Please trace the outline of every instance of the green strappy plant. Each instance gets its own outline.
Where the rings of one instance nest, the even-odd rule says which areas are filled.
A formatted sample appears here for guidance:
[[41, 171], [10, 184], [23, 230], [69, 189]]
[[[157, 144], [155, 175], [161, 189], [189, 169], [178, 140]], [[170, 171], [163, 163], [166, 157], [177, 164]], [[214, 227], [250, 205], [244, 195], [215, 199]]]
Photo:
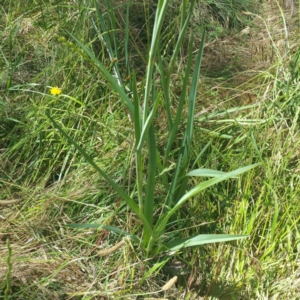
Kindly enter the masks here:
[[[125, 33], [125, 58], [128, 74], [132, 73], [130, 89], [123, 84], [117, 64], [110, 71], [97, 59], [92, 50], [70, 33], [77, 46], [84, 51], [85, 55], [104, 76], [108, 84], [121, 100], [125, 107], [130, 113], [133, 121], [135, 140], [135, 160], [136, 184], [132, 186], [131, 195], [137, 195], [134, 197], [130, 196], [94, 162], [85, 149], [80, 146], [72, 137], [68, 135], [54, 119], [48, 110], [47, 115], [57, 129], [85, 158], [88, 163], [106, 180], [136, 215], [142, 224], [142, 231], [135, 234], [129, 233], [117, 228], [103, 224], [71, 224], [77, 228], [104, 228], [122, 235], [129, 236], [144, 249], [146, 258], [167, 251], [175, 251], [187, 247], [197, 246], [210, 243], [230, 241], [245, 238], [247, 235], [215, 234], [202, 234], [192, 237], [164, 242], [168, 236], [168, 226], [172, 218], [187, 201], [209, 187], [225, 180], [236, 178], [241, 174], [257, 166], [257, 164], [242, 167], [230, 172], [224, 172], [207, 169], [201, 169], [189, 170], [190, 162], [196, 97], [205, 38], [205, 29], [194, 61], [193, 52], [194, 41], [192, 33], [189, 39], [186, 68], [176, 113], [172, 115], [171, 104], [171, 91], [172, 87], [171, 76], [174, 73], [178, 56], [187, 35], [188, 26], [193, 10], [195, 1], [184, 0], [181, 5], [179, 30], [171, 57], [164, 56], [160, 43], [161, 32], [169, 2], [168, 0], [159, 0], [157, 5], [145, 75], [143, 88], [138, 90], [135, 74], [130, 70], [128, 48], [129, 40], [129, 12], [130, 0], [127, 5]], [[118, 57], [116, 37], [114, 29], [116, 17], [109, 1], [102, 1], [106, 8], [106, 14], [102, 13], [95, 0], [96, 13], [97, 19], [93, 21], [100, 38], [111, 58]], [[157, 143], [158, 138], [154, 120], [158, 113], [158, 107], [165, 112], [167, 123], [168, 136], [163, 149], [164, 155], [159, 152], [162, 146]], [[164, 188], [165, 201], [159, 205], [163, 207], [161, 216], [155, 216], [155, 194], [158, 184]], [[198, 176], [211, 178], [191, 188], [188, 183], [191, 176]], [[170, 163], [171, 151], [175, 144], [180, 146], [175, 163]], [[184, 125], [185, 129], [183, 136], [178, 137], [179, 125]], [[182, 119], [182, 113], [187, 100], [187, 119]]]

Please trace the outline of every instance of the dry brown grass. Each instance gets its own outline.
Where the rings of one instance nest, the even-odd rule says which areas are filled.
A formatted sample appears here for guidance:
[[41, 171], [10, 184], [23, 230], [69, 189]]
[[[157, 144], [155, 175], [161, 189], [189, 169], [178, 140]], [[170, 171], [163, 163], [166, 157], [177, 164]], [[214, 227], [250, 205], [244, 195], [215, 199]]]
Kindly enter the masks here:
[[262, 8], [261, 14], [257, 15], [247, 12], [242, 13], [254, 17], [250, 25], [246, 27], [238, 33], [224, 39], [217, 39], [211, 42], [206, 45], [203, 63], [203, 70], [209, 73], [222, 73], [223, 68], [231, 68], [232, 74], [239, 73], [241, 83], [250, 78], [256, 72], [267, 69], [280, 59], [288, 59], [291, 54], [298, 48], [299, 36], [299, 22], [297, 12], [293, 11], [292, 16], [290, 7], [278, 7], [275, 1], [267, 1], [262, 4]]

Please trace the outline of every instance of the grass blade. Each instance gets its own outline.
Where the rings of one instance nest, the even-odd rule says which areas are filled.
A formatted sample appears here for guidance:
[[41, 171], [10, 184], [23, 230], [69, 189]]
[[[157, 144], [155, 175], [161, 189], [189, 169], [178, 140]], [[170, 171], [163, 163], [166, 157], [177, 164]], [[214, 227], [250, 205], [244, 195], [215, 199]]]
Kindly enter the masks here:
[[136, 76], [134, 73], [132, 76], [132, 88], [134, 104], [134, 110], [133, 119], [135, 130], [134, 128], [135, 138], [136, 148], [138, 145], [139, 140], [140, 142], [141, 132], [141, 124], [140, 105], [140, 99], [138, 95], [136, 80]]
[[148, 146], [148, 166], [147, 173], [148, 171], [146, 190], [145, 197], [145, 201], [144, 214], [150, 225], [152, 225], [153, 219], [154, 198], [155, 186], [156, 164], [156, 150], [154, 129], [152, 125], [150, 126], [147, 142]]
[[[177, 133], [179, 124], [181, 119], [182, 111], [185, 100], [187, 87], [189, 79], [190, 69], [191, 71], [192, 55], [192, 47], [193, 39], [191, 39], [189, 45], [189, 54], [188, 58], [186, 71], [182, 89], [175, 119], [168, 139], [163, 162], [163, 167], [166, 168], [170, 154], [171, 147], [173, 143]], [[175, 172], [173, 176], [171, 185], [169, 193], [166, 202], [167, 206], [170, 206], [173, 201], [173, 196], [177, 187], [177, 183], [178, 179], [180, 173], [181, 161], [183, 157], [184, 149], [184, 145], [182, 145], [180, 153], [178, 157]]]
[[152, 38], [149, 54], [147, 69], [146, 74], [146, 80], [144, 97], [143, 120], [143, 124], [145, 123], [147, 118], [149, 107], [150, 89], [151, 91], [153, 76], [153, 72], [155, 61], [155, 59], [157, 52], [160, 36], [160, 32], [163, 24], [165, 12], [166, 12], [169, 2], [169, 0], [159, 0], [156, 11], [156, 15], [153, 29]]
[[260, 165], [260, 163], [256, 163], [258, 164], [254, 164], [234, 170], [218, 177], [208, 180], [198, 185], [184, 195], [173, 208], [169, 210], [169, 212], [164, 216], [166, 217], [161, 218], [156, 225], [153, 231], [153, 241], [154, 241], [159, 237], [162, 232], [164, 232], [168, 221], [171, 217], [186, 201], [200, 192], [205, 189], [218, 183], [231, 178], [232, 177], [239, 175], [256, 167]]
[[160, 80], [164, 96], [165, 109], [167, 117], [168, 123], [168, 128], [170, 132], [173, 125], [173, 123], [170, 107], [171, 107], [170, 102], [169, 92], [170, 80], [170, 74], [169, 67], [164, 64], [164, 59], [161, 54], [160, 52], [160, 48], [158, 45], [158, 62], [158, 68], [160, 75]]
[[140, 241], [140, 239], [136, 236], [129, 233], [123, 230], [116, 227], [103, 225], [99, 224], [91, 223], [75, 223], [66, 225], [68, 227], [82, 229], [98, 229], [102, 228], [109, 231], [113, 232], [119, 235], [132, 237], [131, 238], [136, 242], [139, 243]]
[[[206, 177], [216, 177], [227, 174], [227, 172], [220, 171], [216, 170], [202, 168], [200, 169], [196, 169], [189, 172], [186, 176]], [[239, 178], [236, 176], [234, 177], [230, 177], [233, 178]]]
[[156, 110], [157, 111], [161, 96], [159, 95], [157, 95], [154, 105], [145, 122], [143, 125], [143, 126], [140, 139], [137, 148], [137, 152], [140, 152], [144, 141], [145, 141], [149, 129], [152, 124], [153, 119], [156, 114]]
[[[119, 61], [118, 48], [116, 44], [116, 39], [115, 35], [116, 27], [114, 10], [111, 6], [110, 0], [109, 2], [105, 1], [104, 5], [107, 10], [107, 15], [109, 19], [110, 23], [108, 27], [114, 29], [109, 31], [108, 30], [106, 24], [106, 22], [101, 11], [100, 10], [99, 3], [96, 2], [98, 1], [94, 1], [96, 9], [97, 15], [100, 25], [101, 29], [100, 33], [97, 27], [96, 30], [99, 36], [99, 38], [104, 44], [106, 48], [108, 54], [111, 60], [115, 58]], [[117, 62], [116, 61], [113, 65], [113, 69], [119, 85], [122, 86], [122, 78], [120, 74], [120, 72], [118, 68]], [[114, 49], [113, 50], [110, 34], [112, 35], [113, 45], [114, 45]]]
[[161, 268], [172, 258], [169, 256], [164, 258], [160, 261], [154, 264], [143, 276], [139, 283], [140, 285], [144, 283], [146, 279], [154, 273], [158, 273]]
[[103, 171], [101, 169], [87, 153], [84, 149], [75, 142], [56, 122], [50, 115], [49, 112], [46, 112], [46, 115], [63, 136], [80, 152], [91, 166], [93, 166], [98, 173], [107, 180], [114, 190], [125, 200], [128, 205], [141, 220], [143, 223], [145, 227], [148, 232], [152, 232], [152, 230], [148, 222], [143, 214], [139, 210], [139, 208], [132, 198], [131, 198]]
[[131, 116], [132, 115], [134, 114], [134, 110], [133, 105], [130, 99], [127, 95], [123, 87], [119, 85], [115, 78], [114, 78], [104, 66], [87, 47], [86, 47], [74, 36], [70, 33], [69, 34], [74, 40], [84, 51], [90, 58], [94, 64], [98, 67], [104, 77], [108, 80], [110, 87], [118, 93], [121, 99], [124, 103], [130, 112]]
[[172, 72], [175, 65], [175, 62], [179, 51], [182, 45], [183, 40], [186, 35], [186, 33], [191, 16], [192, 16], [195, 3], [195, 0], [191, 1], [190, 6], [189, 12], [187, 16], [185, 14], [185, 10], [186, 3], [182, 3], [181, 23], [181, 29], [175, 46], [174, 51], [171, 58], [169, 66], [170, 70], [170, 72]]
[[272, 221], [271, 229], [271, 233], [270, 240], [272, 241], [276, 241], [274, 240], [275, 232], [275, 231], [278, 225], [278, 220], [279, 210], [277, 197], [275, 193], [273, 193], [274, 197], [274, 213]]
[[[195, 69], [193, 74], [191, 87], [189, 97], [188, 113], [187, 120], [187, 125], [183, 141], [184, 149], [182, 161], [182, 164], [180, 165], [179, 178], [184, 176], [186, 169], [188, 165], [190, 156], [191, 148], [191, 144], [193, 132], [194, 120], [195, 103], [197, 94], [197, 89], [199, 80], [201, 63], [203, 54], [205, 38], [206, 31], [204, 29], [202, 36], [202, 38], [196, 61]], [[188, 179], [184, 178], [180, 184], [180, 188], [177, 192], [176, 198], [174, 199], [175, 203], [184, 195], [188, 183]]]
[[129, 17], [130, 3], [131, 5], [130, 1], [127, 1], [126, 10], [125, 28], [125, 39], [124, 43], [125, 51], [125, 63], [127, 74], [129, 77], [131, 73], [130, 68], [130, 62], [128, 50], [129, 40], [129, 31], [130, 33], [129, 24]]
[[164, 245], [168, 250], [173, 251], [180, 250], [178, 249], [184, 248], [202, 245], [206, 244], [211, 243], [225, 242], [232, 241], [248, 237], [248, 235], [241, 235], [219, 234], [202, 234], [191, 238], [189, 238], [177, 240], [172, 241]]
[[[194, 110], [202, 57], [204, 48], [205, 29], [202, 36], [202, 41], [198, 52], [196, 64], [192, 80], [191, 90], [189, 95], [189, 107], [188, 108], [187, 128], [186, 129], [185, 135], [182, 143], [181, 152], [178, 158], [175, 174], [172, 181], [171, 189], [166, 203], [169, 208], [172, 205], [172, 203], [177, 201], [177, 199], [181, 198], [185, 191], [188, 181], [185, 177], [180, 185], [180, 189], [176, 191], [178, 186], [178, 178], [183, 178], [190, 156], [190, 144], [191, 144], [192, 132], [193, 132]], [[180, 107], [178, 109], [177, 115], [174, 122], [174, 125], [168, 141], [166, 153], [164, 160], [165, 164], [167, 160], [167, 154], [170, 151], [170, 148], [175, 136], [180, 121], [181, 109], [182, 107]], [[180, 105], [182, 105], [185, 97], [185, 92], [189, 78], [187, 76], [190, 73], [186, 71], [186, 76], [182, 91], [181, 98], [180, 98]], [[193, 40], [192, 38], [190, 43], [190, 54], [189, 54], [188, 69], [191, 67], [191, 59], [192, 59], [191, 47]], [[175, 200], [173, 197], [177, 191]]]
[[196, 62], [195, 68], [192, 80], [191, 88], [189, 96], [189, 105], [188, 110], [187, 127], [186, 132], [187, 144], [189, 148], [190, 146], [193, 132], [194, 118], [195, 102], [197, 94], [197, 90], [199, 83], [200, 70], [202, 59], [203, 54], [205, 37], [206, 32], [204, 29], [201, 42], [197, 57]]

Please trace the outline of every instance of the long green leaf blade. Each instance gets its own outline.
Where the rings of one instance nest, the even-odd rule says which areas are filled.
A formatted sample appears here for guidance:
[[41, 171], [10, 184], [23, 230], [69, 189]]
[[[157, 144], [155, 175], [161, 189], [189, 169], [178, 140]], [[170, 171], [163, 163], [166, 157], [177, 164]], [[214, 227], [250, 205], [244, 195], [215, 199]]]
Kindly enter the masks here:
[[[217, 177], [222, 175], [226, 175], [228, 173], [226, 172], [215, 170], [202, 168], [200, 169], [196, 169], [189, 172], [186, 176], [197, 177]], [[236, 176], [234, 177], [230, 177], [233, 178], [239, 178]]]
[[199, 50], [196, 61], [195, 68], [192, 80], [190, 92], [189, 97], [189, 103], [187, 125], [186, 133], [187, 135], [187, 141], [189, 147], [190, 145], [193, 131], [194, 119], [195, 102], [197, 94], [197, 89], [199, 85], [200, 68], [201, 66], [202, 58], [204, 49], [204, 45], [206, 32], [204, 29], [201, 42]]
[[90, 165], [94, 167], [97, 172], [108, 181], [115, 191], [125, 200], [128, 205], [141, 220], [143, 223], [146, 229], [149, 233], [153, 231], [152, 230], [144, 215], [139, 211], [139, 208], [135, 202], [127, 195], [125, 191], [124, 191], [99, 167], [83, 148], [76, 143], [76, 141], [71, 138], [56, 122], [50, 115], [48, 111], [47, 110], [46, 115], [63, 136], [82, 154]]
[[134, 104], [134, 114], [133, 116], [134, 128], [136, 148], [140, 140], [141, 134], [141, 124], [140, 105], [140, 100], [138, 94], [136, 81], [136, 77], [135, 73], [133, 73], [132, 78], [132, 88]]
[[171, 251], [175, 251], [180, 249], [189, 247], [198, 246], [210, 243], [215, 243], [232, 241], [248, 237], [248, 235], [240, 235], [220, 234], [201, 234], [194, 237], [190, 238], [183, 239], [171, 241], [171, 242], [164, 244], [165, 248], [166, 248]]
[[174, 213], [189, 199], [197, 194], [201, 191], [205, 189], [218, 183], [231, 178], [232, 177], [239, 175], [256, 167], [260, 165], [262, 163], [256, 163], [258, 164], [254, 164], [234, 170], [218, 177], [208, 180], [198, 185], [184, 195], [173, 208], [169, 210], [169, 212], [164, 216], [166, 217], [161, 218], [156, 225], [153, 231], [153, 241], [154, 241], [159, 237], [161, 233], [163, 233], [169, 220]]
[[137, 148], [137, 152], [140, 152], [143, 144], [147, 136], [148, 132], [149, 129], [152, 124], [153, 119], [155, 116], [157, 111], [161, 96], [159, 95], [157, 95], [154, 105], [145, 122], [143, 125], [142, 131], [140, 137]]
[[150, 126], [147, 142], [148, 148], [148, 170], [147, 183], [145, 197], [144, 214], [147, 220], [152, 227], [153, 218], [154, 200], [155, 186], [156, 164], [156, 149], [154, 129], [152, 125]]
[[99, 224], [91, 223], [75, 223], [66, 225], [68, 227], [82, 229], [97, 229], [102, 228], [109, 231], [113, 232], [119, 235], [132, 237], [131, 238], [136, 242], [139, 243], [140, 241], [140, 239], [136, 236], [129, 233], [119, 228], [112, 226], [103, 225]]
[[[185, 13], [185, 9], [184, 7], [182, 8], [183, 10], [181, 14], [181, 27], [179, 35], [170, 61], [169, 67], [170, 65], [170, 71], [172, 72], [175, 65], [175, 61], [177, 57], [178, 53], [180, 49], [185, 36], [186, 36], [186, 30], [187, 30], [190, 19], [193, 13], [194, 6], [195, 4], [195, 0], [192, 0], [190, 4], [189, 12], [186, 17]], [[182, 3], [183, 6], [185, 6], [185, 3]]]
[[149, 105], [150, 92], [152, 85], [153, 77], [153, 73], [156, 55], [159, 41], [160, 37], [160, 32], [163, 24], [164, 18], [169, 2], [169, 0], [159, 0], [157, 6], [155, 20], [153, 28], [152, 38], [150, 48], [148, 61], [146, 75], [146, 80], [144, 96], [143, 122], [143, 124], [145, 123], [148, 115]]
[[[177, 109], [177, 112], [170, 132], [165, 151], [163, 165], [165, 169], [167, 166], [167, 162], [169, 158], [170, 152], [171, 147], [174, 141], [176, 135], [178, 131], [178, 127], [181, 119], [183, 106], [185, 101], [187, 88], [189, 80], [191, 67], [192, 63], [192, 51], [193, 39], [191, 38], [190, 40], [188, 50], [189, 48], [189, 54], [188, 56], [186, 69], [180, 97]], [[179, 168], [181, 163], [179, 160], [177, 168]], [[176, 183], [176, 178], [174, 178], [173, 181], [175, 180]]]
[[74, 36], [70, 33], [69, 34], [74, 40], [84, 51], [90, 58], [94, 64], [98, 67], [101, 72], [108, 81], [110, 86], [118, 93], [121, 99], [124, 103], [130, 112], [130, 113], [133, 117], [134, 111], [133, 104], [127, 95], [123, 87], [120, 86], [116, 80], [109, 72], [104, 66], [94, 55], [90, 50], [86, 47]]

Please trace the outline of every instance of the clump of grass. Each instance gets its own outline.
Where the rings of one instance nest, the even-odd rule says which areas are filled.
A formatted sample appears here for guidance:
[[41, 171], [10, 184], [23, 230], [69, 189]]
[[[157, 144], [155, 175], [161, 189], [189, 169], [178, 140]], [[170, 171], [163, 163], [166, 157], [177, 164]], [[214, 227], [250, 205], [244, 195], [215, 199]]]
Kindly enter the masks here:
[[[176, 138], [178, 126], [181, 121], [181, 112], [185, 100], [192, 59], [192, 52], [191, 47], [193, 39], [191, 39], [187, 67], [180, 97], [179, 106], [174, 118], [171, 114], [170, 103], [170, 74], [174, 68], [174, 64], [182, 42], [194, 5], [193, 1], [188, 8], [187, 3], [182, 3], [182, 12], [188, 11], [186, 21], [182, 25], [174, 52], [168, 65], [162, 61], [159, 44], [161, 28], [169, 1], [162, 1], [158, 4], [149, 53], [143, 97], [143, 108], [139, 107], [141, 102], [134, 74], [131, 87], [133, 95], [133, 105], [122, 85], [117, 67], [115, 71], [117, 81], [87, 47], [85, 47], [74, 35], [73, 38], [89, 57], [94, 64], [104, 76], [110, 85], [117, 93], [129, 111], [134, 120], [135, 154], [136, 189], [130, 192], [132, 195], [137, 194], [138, 203], [130, 196], [104, 172], [97, 165], [83, 148], [60, 127], [47, 111], [47, 116], [62, 134], [84, 157], [90, 165], [94, 167], [101, 176], [105, 178], [117, 193], [127, 204], [137, 216], [143, 225], [143, 236], [129, 234], [132, 239], [141, 245], [145, 251], [146, 257], [166, 251], [176, 251], [182, 248], [221, 241], [228, 241], [243, 238], [243, 235], [228, 235], [224, 234], [216, 235], [203, 234], [190, 238], [176, 240], [165, 244], [161, 240], [160, 236], [167, 232], [169, 221], [180, 207], [189, 199], [208, 187], [227, 179], [232, 178], [258, 165], [252, 165], [227, 173], [214, 170], [200, 168], [186, 174], [190, 159], [190, 155], [193, 132], [195, 101], [205, 37], [204, 33], [196, 61], [195, 69], [192, 79], [188, 101], [187, 123], [179, 155], [175, 165], [175, 172], [169, 173], [170, 167], [168, 162], [170, 158], [171, 148]], [[165, 155], [161, 159], [159, 155], [159, 149], [156, 145], [157, 139], [153, 120], [159, 107], [161, 98], [160, 94], [164, 94], [164, 107], [168, 123], [169, 137], [164, 147]], [[163, 211], [158, 221], [154, 222], [155, 196], [157, 170], [162, 174], [161, 184], [165, 187], [166, 191], [164, 195], [166, 199], [163, 205]], [[203, 182], [187, 192], [188, 180], [191, 176], [206, 177], [214, 177], [211, 179]], [[121, 229], [92, 224], [76, 224], [75, 227], [84, 228], [95, 228], [102, 227], [120, 234]], [[108, 36], [105, 42], [108, 53], [114, 53], [111, 40]], [[156, 75], [160, 75], [162, 91], [158, 90], [153, 79]], [[144, 163], [146, 157], [142, 154], [145, 142], [147, 151], [148, 168]], [[100, 13], [98, 12], [100, 24], [104, 24]], [[158, 65], [158, 73], [155, 72], [155, 60]], [[146, 174], [146, 188], [143, 187]], [[180, 18], [184, 21], [184, 15]]]

